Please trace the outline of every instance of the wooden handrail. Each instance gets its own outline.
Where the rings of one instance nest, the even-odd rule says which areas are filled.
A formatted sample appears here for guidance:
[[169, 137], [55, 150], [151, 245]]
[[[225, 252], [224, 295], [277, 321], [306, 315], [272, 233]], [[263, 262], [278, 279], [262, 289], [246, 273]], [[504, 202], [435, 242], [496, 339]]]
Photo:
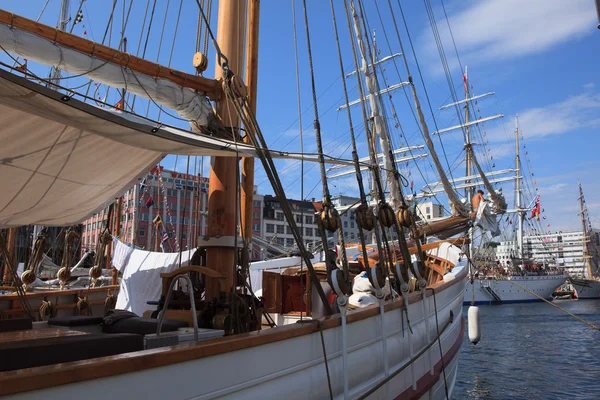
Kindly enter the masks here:
[[5, 24], [31, 33], [49, 40], [64, 47], [78, 51], [108, 62], [128, 68], [139, 73], [153, 77], [166, 79], [178, 85], [205, 93], [212, 100], [218, 100], [222, 94], [222, 86], [220, 81], [190, 74], [163, 66], [132, 55], [94, 42], [44, 24], [40, 23], [0, 9], [0, 22]]

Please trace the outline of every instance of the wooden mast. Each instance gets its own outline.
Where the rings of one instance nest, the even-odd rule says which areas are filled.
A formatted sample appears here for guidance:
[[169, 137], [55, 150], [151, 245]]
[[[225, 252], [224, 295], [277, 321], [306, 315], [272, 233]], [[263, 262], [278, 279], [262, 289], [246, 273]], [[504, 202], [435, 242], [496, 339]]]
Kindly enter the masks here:
[[[258, 70], [259, 23], [260, 4], [260, 0], [249, 0], [248, 7], [248, 22], [246, 52], [246, 62], [245, 81], [248, 91], [248, 103], [255, 115], [256, 113], [257, 86]], [[241, 230], [242, 235], [249, 247], [249, 251], [252, 251], [252, 232], [253, 210], [254, 176], [255, 161], [253, 157], [243, 157], [242, 162], [241, 221]], [[250, 143], [249, 139], [245, 137], [243, 142]]]
[[[237, 158], [229, 157], [213, 157], [211, 163], [208, 200], [208, 236], [213, 238], [221, 235], [223, 241], [217, 246], [208, 247], [206, 266], [220, 272], [227, 279], [218, 279], [206, 277], [206, 301], [219, 297], [221, 292], [229, 293], [234, 286], [235, 250], [233, 241], [237, 239], [237, 233], [236, 209], [238, 205], [236, 189], [237, 185]], [[222, 0], [219, 2], [217, 40], [221, 51], [227, 58], [230, 71], [236, 74], [243, 69], [243, 60], [242, 53], [244, 44], [246, 0]], [[222, 98], [216, 102], [216, 113], [226, 128], [232, 128], [235, 135], [241, 123], [233, 105], [228, 99]], [[216, 65], [215, 79], [224, 79], [222, 66]]]

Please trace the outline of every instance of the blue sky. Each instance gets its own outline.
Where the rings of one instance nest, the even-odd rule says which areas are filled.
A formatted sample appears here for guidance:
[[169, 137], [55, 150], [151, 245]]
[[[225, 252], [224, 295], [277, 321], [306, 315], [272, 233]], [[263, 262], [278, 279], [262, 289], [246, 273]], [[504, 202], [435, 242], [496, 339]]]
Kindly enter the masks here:
[[[489, 171], [514, 167], [514, 116], [518, 113], [524, 140], [520, 149], [530, 197], [540, 194], [546, 220], [542, 221], [544, 228], [554, 231], [579, 229], [577, 194], [577, 178], [582, 181], [593, 225], [600, 227], [599, 137], [600, 119], [600, 82], [598, 73], [600, 32], [597, 28], [593, 0], [444, 0], [460, 59], [458, 63], [440, 0], [431, 0], [457, 96], [463, 98], [461, 65], [468, 65], [473, 94], [495, 91], [495, 96], [479, 101], [475, 108], [477, 115], [486, 116], [502, 113], [504, 118], [477, 128], [474, 140], [481, 161]], [[261, 14], [258, 103], [258, 120], [272, 148], [300, 151], [291, 1], [263, 0]], [[336, 110], [343, 97], [329, 1], [308, 0], [308, 6], [319, 109], [326, 154], [350, 158], [347, 114]], [[450, 92], [423, 2], [401, 1], [435, 117], [434, 125], [396, 0], [392, 0], [402, 40], [431, 131], [459, 123], [455, 110], [438, 111], [440, 106], [450, 101]], [[180, 0], [158, 0], [146, 58], [168, 64]], [[296, 0], [301, 91], [305, 152], [314, 152], [313, 116], [302, 6], [301, 1]], [[184, 0], [171, 65], [192, 73], [191, 58], [195, 50], [197, 11], [196, 1]], [[374, 3], [365, 0], [368, 26], [376, 35], [381, 57], [400, 51], [387, 1], [378, 1], [383, 23], [379, 19]], [[390, 118], [392, 103], [398, 115], [403, 133], [391, 123], [393, 145], [418, 145], [423, 141], [403, 91], [399, 89], [385, 105]], [[81, 36], [85, 28], [89, 39], [101, 41], [112, 3], [107, 0], [85, 0], [84, 23], [76, 26], [73, 32]], [[455, 177], [464, 175], [464, 164], [458, 164], [463, 141], [460, 131], [442, 135], [443, 151], [435, 139], [444, 163]], [[429, 159], [402, 166], [401, 172], [420, 190], [426, 182], [438, 181]], [[126, 30], [129, 51], [136, 53], [146, 4], [145, 0], [135, 0]], [[300, 163], [283, 160], [276, 162], [290, 198], [300, 198]], [[347, 26], [341, 1], [335, 0], [345, 70], [354, 69]], [[33, 19], [38, 17], [45, 0], [3, 3], [3, 8]], [[321, 197], [317, 166], [306, 163], [304, 178], [304, 197]], [[387, 84], [397, 83], [408, 75], [400, 58], [396, 63], [386, 63], [380, 73]], [[333, 194], [356, 194], [356, 184], [350, 179], [341, 178], [329, 182]], [[123, 1], [118, 0], [110, 45], [118, 46], [123, 12]], [[50, 0], [40, 22], [56, 25], [60, 0]], [[353, 119], [362, 157], [366, 155], [361, 113], [353, 108]], [[263, 171], [258, 167], [255, 178], [261, 193], [272, 193]], [[358, 98], [355, 78], [348, 78], [351, 100]], [[167, 3], [169, 4], [161, 52], [157, 55]], [[512, 200], [513, 183], [501, 184], [508, 199]], [[214, 54], [210, 45], [210, 66], [205, 76], [213, 76]], [[135, 112], [146, 113], [146, 103], [138, 100]], [[170, 155], [163, 163], [167, 169], [173, 167], [176, 159]], [[185, 158], [177, 157], [177, 169], [185, 169]], [[119, 101], [113, 90], [106, 98], [109, 103]], [[181, 122], [162, 115], [165, 122], [183, 126]], [[71, 0], [71, 15], [75, 13], [79, 1]], [[29, 66], [42, 75], [45, 66]], [[149, 115], [156, 118], [157, 111], [151, 108]]]

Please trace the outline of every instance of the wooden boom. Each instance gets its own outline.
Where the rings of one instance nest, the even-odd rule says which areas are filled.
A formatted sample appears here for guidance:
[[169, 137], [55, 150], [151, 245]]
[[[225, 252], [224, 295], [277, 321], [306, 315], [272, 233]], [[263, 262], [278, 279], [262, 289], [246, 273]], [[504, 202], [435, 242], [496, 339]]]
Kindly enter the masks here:
[[222, 94], [221, 81], [194, 75], [162, 66], [127, 53], [88, 40], [80, 37], [0, 9], [0, 23], [26, 31], [52, 41], [62, 46], [84, 53], [102, 60], [128, 68], [139, 73], [158, 78], [166, 79], [178, 85], [196, 90], [204, 93], [212, 100], [218, 100]]

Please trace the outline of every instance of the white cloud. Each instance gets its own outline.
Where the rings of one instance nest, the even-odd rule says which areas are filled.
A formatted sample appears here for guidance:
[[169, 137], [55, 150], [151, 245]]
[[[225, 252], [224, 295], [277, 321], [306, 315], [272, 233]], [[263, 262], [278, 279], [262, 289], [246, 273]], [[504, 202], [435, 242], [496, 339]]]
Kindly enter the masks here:
[[[519, 113], [519, 125], [524, 134], [527, 139], [541, 138], [546, 136], [562, 134], [579, 130], [583, 128], [600, 127], [600, 93], [591, 90], [587, 90], [577, 95], [571, 96], [559, 102], [540, 107], [530, 108]], [[507, 138], [507, 132], [501, 127], [493, 129], [487, 131], [487, 137], [490, 142], [506, 142]], [[512, 123], [507, 126], [514, 126]], [[514, 127], [511, 133], [514, 132]]]
[[[449, 19], [456, 43], [462, 58], [472, 64], [477, 64], [492, 60], [513, 58], [524, 55], [543, 52], [558, 44], [590, 34], [595, 33], [596, 21], [593, 0], [481, 0], [468, 2], [469, 6], [449, 15]], [[443, 39], [446, 49], [453, 49], [447, 24], [441, 20], [443, 14], [438, 13], [438, 28]], [[427, 26], [425, 39], [429, 46], [429, 51], [437, 54], [430, 28]], [[447, 52], [448, 58], [454, 52]]]

